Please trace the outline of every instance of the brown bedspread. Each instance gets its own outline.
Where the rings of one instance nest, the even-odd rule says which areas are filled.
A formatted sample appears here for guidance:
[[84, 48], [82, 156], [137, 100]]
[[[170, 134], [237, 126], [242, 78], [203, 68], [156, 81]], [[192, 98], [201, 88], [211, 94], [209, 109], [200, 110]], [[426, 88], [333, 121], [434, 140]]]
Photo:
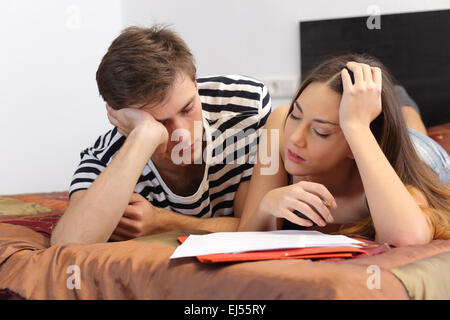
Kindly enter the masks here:
[[[53, 193], [21, 195], [1, 197], [0, 208], [0, 298], [51, 299], [252, 299], [425, 299], [450, 299], [450, 254], [450, 241], [434, 241], [428, 245], [390, 249], [383, 253], [371, 256], [338, 261], [280, 260], [205, 265], [193, 258], [168, 260], [176, 245], [176, 236], [184, 233], [171, 233], [123, 242], [82, 245], [71, 244], [49, 247], [49, 237], [55, 224], [68, 205], [68, 192]], [[450, 123], [429, 129], [429, 135], [450, 152]], [[79, 290], [75, 285], [74, 278], [81, 280]], [[379, 269], [379, 283], [375, 280]]]
[[[0, 288], [8, 289], [27, 299], [407, 299], [408, 295], [402, 283], [388, 269], [403, 265], [450, 250], [450, 241], [436, 241], [424, 246], [396, 248], [378, 255], [341, 261], [281, 260], [210, 265], [201, 263], [193, 258], [168, 260], [175, 247], [163, 242], [131, 241], [85, 245], [76, 244], [60, 245], [48, 248], [49, 238], [26, 227], [0, 222]], [[380, 268], [380, 279], [379, 288], [368, 285], [368, 279], [374, 275], [368, 272], [368, 266], [376, 266]], [[80, 289], [67, 284], [74, 275], [69, 266], [77, 266], [79, 269]]]
[[[21, 217], [1, 216], [0, 221], [0, 296], [6, 297], [13, 293], [26, 299], [409, 299], [403, 283], [389, 270], [431, 257], [450, 250], [450, 241], [436, 241], [424, 246], [392, 248], [378, 255], [338, 261], [280, 260], [218, 264], [202, 264], [194, 258], [168, 260], [176, 245], [177, 232], [141, 238], [130, 241], [84, 245], [78, 244], [57, 245], [49, 248], [49, 236], [60, 215], [67, 207], [67, 193], [28, 195], [12, 197], [28, 203], [32, 202], [50, 208], [50, 212]], [[379, 286], [374, 285], [374, 268], [379, 268]], [[78, 274], [80, 287], [76, 287], [73, 281]]]

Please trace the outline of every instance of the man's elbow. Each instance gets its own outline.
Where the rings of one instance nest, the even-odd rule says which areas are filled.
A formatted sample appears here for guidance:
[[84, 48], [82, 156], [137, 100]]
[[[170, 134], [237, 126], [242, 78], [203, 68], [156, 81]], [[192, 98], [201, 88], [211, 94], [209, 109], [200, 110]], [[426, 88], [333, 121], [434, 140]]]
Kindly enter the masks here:
[[95, 239], [88, 239], [87, 237], [83, 237], [67, 230], [63, 230], [63, 226], [59, 226], [57, 225], [53, 231], [51, 236], [50, 239], [50, 246], [62, 245], [67, 244], [90, 244], [98, 242], [106, 242], [104, 241], [95, 241]]
[[52, 233], [50, 239], [50, 246], [54, 246], [59, 245], [66, 244], [73, 241], [70, 240], [72, 239], [68, 239], [63, 235], [59, 233], [57, 228], [55, 228]]
[[55, 236], [52, 235], [50, 239], [50, 244], [51, 248], [52, 246], [69, 244], [90, 244], [104, 242], [106, 241], [88, 241], [72, 238], [70, 238]]
[[70, 242], [65, 239], [52, 235], [50, 239], [50, 247], [54, 247], [53, 246], [66, 244]]

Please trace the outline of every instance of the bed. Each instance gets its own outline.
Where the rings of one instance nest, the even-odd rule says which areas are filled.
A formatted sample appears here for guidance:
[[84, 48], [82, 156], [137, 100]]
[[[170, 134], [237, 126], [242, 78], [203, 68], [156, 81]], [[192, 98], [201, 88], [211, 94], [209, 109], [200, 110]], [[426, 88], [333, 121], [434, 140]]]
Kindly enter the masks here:
[[[196, 258], [169, 259], [178, 244], [176, 237], [193, 233], [198, 234], [202, 230], [182, 230], [139, 238], [127, 241], [90, 244], [70, 244], [49, 246], [49, 239], [55, 225], [68, 206], [68, 191], [58, 192], [0, 196], [0, 299], [146, 299], [217, 300], [328, 299], [450, 299], [450, 240], [436, 240], [426, 245], [395, 248], [380, 243], [369, 254], [350, 259], [308, 259], [276, 260], [212, 264], [201, 263]], [[435, 123], [436, 119], [441, 120], [447, 115], [439, 111], [434, 117], [425, 112], [428, 134], [450, 152], [450, 122]], [[316, 49], [303, 47], [302, 53], [315, 55]], [[408, 89], [414, 89], [414, 84], [405, 82]], [[308, 59], [304, 56], [303, 67], [307, 67]], [[316, 24], [311, 22], [310, 27], [317, 28]], [[307, 31], [307, 23], [301, 26]], [[421, 99], [426, 97], [418, 93]]]
[[[168, 259], [178, 244], [176, 237], [193, 233], [198, 234], [200, 230], [182, 230], [125, 241], [93, 244], [70, 244], [49, 246], [49, 238], [53, 228], [68, 205], [68, 192], [63, 192], [0, 196], [0, 299], [188, 299], [252, 300], [289, 299], [450, 299], [450, 240], [436, 240], [426, 245], [394, 248], [382, 243], [371, 254], [349, 259], [319, 259], [277, 260], [213, 264], [200, 263], [196, 258]], [[450, 151], [450, 123], [428, 129], [430, 135]], [[74, 276], [78, 276], [78, 285], [73, 285]]]

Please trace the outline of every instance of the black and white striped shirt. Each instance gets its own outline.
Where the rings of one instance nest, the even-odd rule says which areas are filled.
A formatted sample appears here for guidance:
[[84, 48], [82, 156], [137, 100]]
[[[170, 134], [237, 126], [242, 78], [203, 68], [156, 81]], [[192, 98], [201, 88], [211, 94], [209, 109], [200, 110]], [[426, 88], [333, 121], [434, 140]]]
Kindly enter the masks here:
[[[257, 146], [262, 129], [271, 111], [270, 95], [262, 82], [248, 77], [237, 75], [217, 76], [197, 79], [202, 108], [204, 131], [204, 138], [207, 143], [207, 156], [204, 176], [199, 188], [192, 196], [180, 196], [172, 192], [163, 181], [151, 159], [147, 163], [134, 190], [150, 201], [152, 205], [175, 212], [198, 217], [228, 216], [233, 215], [233, 200], [240, 182], [250, 179], [256, 158]], [[126, 137], [122, 136], [115, 127], [96, 140], [95, 144], [80, 153], [81, 161], [73, 177], [69, 191], [69, 196], [79, 190], [86, 190], [108, 165], [124, 143]]]

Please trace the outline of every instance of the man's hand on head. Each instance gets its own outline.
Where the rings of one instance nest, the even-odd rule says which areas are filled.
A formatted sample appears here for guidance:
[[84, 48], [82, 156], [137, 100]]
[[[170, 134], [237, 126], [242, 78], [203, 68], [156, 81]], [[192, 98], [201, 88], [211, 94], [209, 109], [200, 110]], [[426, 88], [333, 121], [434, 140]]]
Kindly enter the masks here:
[[135, 108], [125, 108], [118, 110], [113, 109], [106, 103], [107, 115], [110, 123], [117, 128], [119, 133], [126, 137], [135, 129], [143, 129], [147, 131], [151, 138], [159, 147], [157, 150], [158, 153], [163, 153], [166, 148], [169, 136], [168, 132], [164, 125], [159, 122], [148, 112]]

